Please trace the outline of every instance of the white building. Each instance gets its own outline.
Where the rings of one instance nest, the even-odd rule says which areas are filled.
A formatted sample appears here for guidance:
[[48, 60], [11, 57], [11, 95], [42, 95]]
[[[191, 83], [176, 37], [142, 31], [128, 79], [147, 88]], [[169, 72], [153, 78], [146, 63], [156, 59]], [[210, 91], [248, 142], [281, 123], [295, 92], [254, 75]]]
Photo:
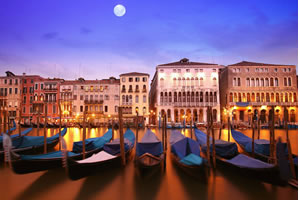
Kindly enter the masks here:
[[149, 101], [148, 97], [149, 85], [149, 74], [144, 73], [132, 72], [131, 73], [127, 73], [123, 74], [120, 75], [120, 82], [121, 86], [120, 87], [121, 105], [123, 108], [123, 112], [124, 116], [131, 117], [132, 117], [136, 116], [136, 112], [138, 112], [139, 116], [143, 116], [146, 123], [148, 123], [149, 111]]
[[207, 106], [211, 106], [213, 111], [213, 117], [214, 121], [220, 121], [220, 111], [219, 88], [219, 71], [224, 67], [215, 64], [192, 62], [185, 58], [177, 62], [158, 65], [156, 68], [156, 72], [151, 83], [150, 100], [150, 113], [153, 113], [152, 123], [165, 113], [167, 114], [168, 122], [183, 122], [184, 117], [189, 124], [193, 116], [193, 122], [207, 122], [206, 114]]

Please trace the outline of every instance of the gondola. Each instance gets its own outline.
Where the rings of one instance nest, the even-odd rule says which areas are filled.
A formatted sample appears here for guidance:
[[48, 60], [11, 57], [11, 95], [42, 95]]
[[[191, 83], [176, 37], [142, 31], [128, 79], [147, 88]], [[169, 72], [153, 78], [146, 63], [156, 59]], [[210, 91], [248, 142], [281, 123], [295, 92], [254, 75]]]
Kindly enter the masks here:
[[206, 170], [206, 163], [205, 159], [200, 156], [200, 149], [198, 143], [190, 138], [186, 137], [183, 135], [177, 130], [173, 130], [172, 129], [170, 138], [171, 152], [171, 158], [174, 164], [179, 168], [189, 175], [196, 178], [205, 179], [205, 181], [207, 177]]
[[[223, 140], [215, 140], [216, 158], [217, 163], [217, 167], [223, 168], [223, 169], [231, 171], [235, 173], [239, 173], [245, 176], [258, 179], [264, 182], [282, 185], [287, 184], [280, 176], [280, 171], [278, 167], [272, 164], [266, 163], [260, 160], [239, 153], [236, 144], [232, 142], [228, 142]], [[203, 132], [195, 128], [195, 132], [196, 139], [200, 146], [202, 151], [206, 153], [207, 149], [207, 135]], [[212, 139], [210, 136], [210, 151], [212, 155]]]
[[33, 126], [29, 123], [23, 122], [24, 123], [21, 122], [20, 124], [22, 128], [28, 128]]
[[[15, 152], [13, 153], [24, 154], [34, 154], [43, 152], [44, 146], [44, 136], [25, 136], [20, 139], [21, 140], [12, 141], [12, 147], [11, 151]], [[59, 140], [59, 133], [56, 134], [56, 135], [47, 138], [47, 149], [52, 149], [58, 144]], [[61, 136], [63, 137], [67, 132], [67, 128], [64, 128], [61, 132]], [[4, 153], [3, 149], [1, 152], [0, 150], [0, 157], [3, 158]]]
[[[15, 144], [19, 142], [21, 139], [22, 141], [22, 137], [26, 136], [28, 133], [32, 131], [32, 128], [29, 128], [21, 132], [21, 134], [17, 133], [18, 134], [10, 135], [10, 139], [11, 138], [13, 144]], [[0, 151], [2, 150], [3, 152], [3, 133], [0, 137]], [[8, 131], [5, 133], [8, 134]]]
[[[51, 169], [58, 168], [62, 166], [62, 160], [63, 156], [62, 151], [56, 151], [45, 154], [33, 155], [20, 155], [15, 153], [11, 150], [11, 163], [12, 169], [15, 173], [19, 174], [23, 174]], [[85, 140], [86, 148], [85, 156], [88, 157], [95, 153], [99, 152], [103, 148], [104, 144], [110, 141], [112, 137], [112, 131], [110, 128], [102, 137], [90, 138]], [[68, 152], [68, 157], [77, 160], [82, 159], [83, 155], [82, 151], [82, 141], [78, 142], [74, 142], [72, 151]]]
[[141, 140], [141, 142], [138, 142], [136, 148], [136, 157], [135, 162], [139, 172], [141, 176], [149, 176], [161, 170], [164, 163], [165, 153], [164, 155], [162, 142], [157, 138], [155, 134], [148, 129]]
[[[108, 143], [106, 143], [103, 148], [103, 150], [96, 154], [95, 154], [88, 158], [81, 160], [75, 160], [69, 157], [67, 152], [64, 157], [67, 169], [68, 175], [70, 179], [75, 180], [88, 176], [92, 175], [98, 172], [106, 169], [108, 170], [114, 167], [121, 166], [121, 162], [122, 160], [120, 152], [120, 139], [116, 139]], [[133, 132], [128, 128], [124, 134], [124, 138], [125, 156], [128, 160], [134, 146], [135, 140], [135, 136]]]

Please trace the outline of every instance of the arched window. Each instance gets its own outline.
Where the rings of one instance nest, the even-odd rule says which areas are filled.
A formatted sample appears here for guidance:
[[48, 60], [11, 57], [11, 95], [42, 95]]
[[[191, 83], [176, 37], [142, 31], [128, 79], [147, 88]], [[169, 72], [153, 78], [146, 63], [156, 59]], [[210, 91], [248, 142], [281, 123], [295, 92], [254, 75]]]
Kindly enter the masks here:
[[199, 80], [197, 76], [195, 79], [195, 86], [199, 86]]
[[213, 81], [213, 86], [217, 86], [217, 80], [214, 76]]
[[264, 79], [262, 77], [260, 81], [260, 86], [263, 87], [264, 87]]
[[203, 86], [203, 78], [201, 76], [200, 81], [200, 86]]
[[294, 102], [297, 102], [297, 93], [294, 93]]
[[275, 98], [274, 93], [271, 93], [271, 102], [275, 102]]
[[178, 86], [181, 86], [181, 78], [178, 78]]
[[241, 86], [241, 82], [240, 78], [237, 78], [237, 86]]
[[177, 102], [177, 92], [174, 92], [174, 102]]
[[276, 102], [280, 102], [279, 93], [276, 93]]
[[250, 78], [247, 78], [246, 81], [246, 86], [249, 87], [250, 87]]
[[187, 93], [183, 92], [183, 100], [181, 101], [186, 102], [186, 94]]
[[163, 99], [164, 101], [163, 96], [164, 96], [162, 91], [160, 94], [160, 101], [161, 103], [164, 102]]
[[256, 80], [256, 87], [259, 87], [260, 86], [259, 82], [259, 79], [257, 77]]
[[164, 79], [162, 78], [160, 78], [160, 86], [163, 86], [164, 84]]
[[199, 102], [199, 92], [196, 92], [196, 102]]
[[125, 95], [122, 95], [122, 104], [125, 104]]
[[173, 86], [176, 87], [176, 78], [173, 78]]
[[129, 103], [132, 104], [132, 95], [129, 95]]
[[178, 94], [178, 102], [182, 102], [181, 93], [180, 91]]
[[205, 94], [205, 102], [209, 102], [208, 93], [207, 91]]
[[237, 82], [236, 78], [233, 78], [233, 86], [237, 86]]
[[203, 102], [203, 92], [200, 92], [200, 102]]
[[182, 78], [182, 86], [186, 86], [186, 82], [185, 78]]
[[242, 102], [242, 100], [241, 93], [238, 93], [238, 102]]
[[172, 101], [172, 94], [173, 93], [169, 92], [169, 103], [173, 102]]
[[254, 78], [251, 78], [251, 87], [255, 87], [255, 83]]
[[287, 78], [285, 76], [284, 81], [284, 86], [287, 86]]
[[251, 102], [255, 102], [255, 93], [252, 93], [251, 98]]
[[190, 78], [187, 78], [186, 81], [186, 86], [190, 86]]
[[258, 92], [256, 95], [256, 102], [260, 102], [260, 94]]
[[135, 98], [135, 103], [139, 103], [139, 96], [137, 94]]
[[250, 102], [250, 93], [247, 93], [247, 102]]
[[187, 95], [187, 102], [190, 102], [190, 92], [188, 90]]
[[191, 92], [191, 102], [194, 102], [195, 98], [194, 100], [194, 92]]
[[270, 85], [271, 87], [274, 86], [273, 78], [270, 78]]
[[288, 97], [288, 93], [285, 93], [285, 102], [289, 102]]
[[233, 102], [233, 95], [234, 94], [230, 93], [229, 98], [229, 102]]
[[288, 86], [292, 86], [292, 82], [290, 76], [288, 79]]
[[278, 78], [275, 78], [275, 86], [279, 86]]
[[265, 102], [265, 97], [264, 93], [261, 93], [261, 102]]
[[269, 93], [266, 93], [266, 102], [270, 102], [270, 97]]
[[289, 93], [289, 102], [294, 102], [293, 99], [293, 94], [291, 93]]
[[165, 92], [164, 97], [165, 97], [164, 102], [168, 102], [168, 94], [169, 93]]
[[217, 102], [217, 92], [214, 92], [214, 102]]
[[213, 102], [213, 94], [214, 93], [210, 92], [210, 102]]
[[265, 78], [265, 86], [269, 87], [269, 79], [267, 78]]
[[280, 96], [280, 102], [284, 102], [284, 93], [281, 93]]
[[234, 94], [234, 102], [237, 102], [238, 100], [237, 94], [235, 92]]
[[191, 86], [195, 86], [194, 78], [192, 76], [191, 81]]

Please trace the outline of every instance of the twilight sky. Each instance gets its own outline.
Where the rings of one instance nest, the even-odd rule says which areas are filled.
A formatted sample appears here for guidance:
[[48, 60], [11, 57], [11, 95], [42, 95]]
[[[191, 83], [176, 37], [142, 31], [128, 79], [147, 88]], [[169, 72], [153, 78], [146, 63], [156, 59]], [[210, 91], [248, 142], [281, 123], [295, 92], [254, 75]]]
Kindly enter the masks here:
[[[119, 74], [132, 71], [145, 72], [150, 74], [152, 79], [156, 65], [176, 61], [184, 57], [189, 58], [190, 61], [215, 63], [224, 65], [236, 63], [243, 60], [279, 64], [292, 64], [297, 65], [298, 61], [298, 7], [297, 0], [171, 0], [0, 0], [0, 75], [3, 76], [5, 71], [9, 70], [17, 74], [25, 73], [30, 74], [38, 74], [44, 77], [58, 77], [68, 79], [74, 79], [80, 77], [87, 79], [100, 79], [112, 76], [119, 77]], [[126, 8], [126, 14], [122, 17], [114, 16], [113, 9], [116, 4], [123, 4]]]

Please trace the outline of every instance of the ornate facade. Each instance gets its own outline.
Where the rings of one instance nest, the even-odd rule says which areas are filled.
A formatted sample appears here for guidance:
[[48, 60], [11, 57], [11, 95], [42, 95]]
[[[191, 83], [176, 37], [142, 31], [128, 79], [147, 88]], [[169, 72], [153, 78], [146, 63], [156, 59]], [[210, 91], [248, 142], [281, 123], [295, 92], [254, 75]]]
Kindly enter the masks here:
[[182, 123], [186, 117], [187, 124], [188, 122], [189, 124], [193, 118], [193, 122], [207, 122], [206, 114], [207, 106], [211, 106], [213, 111], [213, 120], [216, 122], [220, 121], [219, 81], [219, 72], [224, 67], [215, 64], [191, 62], [187, 59], [183, 59], [178, 62], [158, 65], [156, 68], [156, 72], [151, 83], [150, 100], [150, 105], [151, 113], [156, 113], [152, 119], [153, 120], [166, 113], [168, 122], [178, 123]]
[[296, 66], [292, 65], [282, 65], [258, 63], [242, 61], [242, 62], [227, 66], [221, 73], [221, 83], [220, 85], [222, 114], [224, 118], [230, 114], [235, 122], [250, 122], [251, 118], [254, 114], [260, 117], [261, 123], [266, 123], [269, 119], [272, 106], [275, 106], [275, 121], [280, 124], [283, 120], [283, 111], [285, 106], [288, 110], [290, 122], [297, 122], [298, 110]]

